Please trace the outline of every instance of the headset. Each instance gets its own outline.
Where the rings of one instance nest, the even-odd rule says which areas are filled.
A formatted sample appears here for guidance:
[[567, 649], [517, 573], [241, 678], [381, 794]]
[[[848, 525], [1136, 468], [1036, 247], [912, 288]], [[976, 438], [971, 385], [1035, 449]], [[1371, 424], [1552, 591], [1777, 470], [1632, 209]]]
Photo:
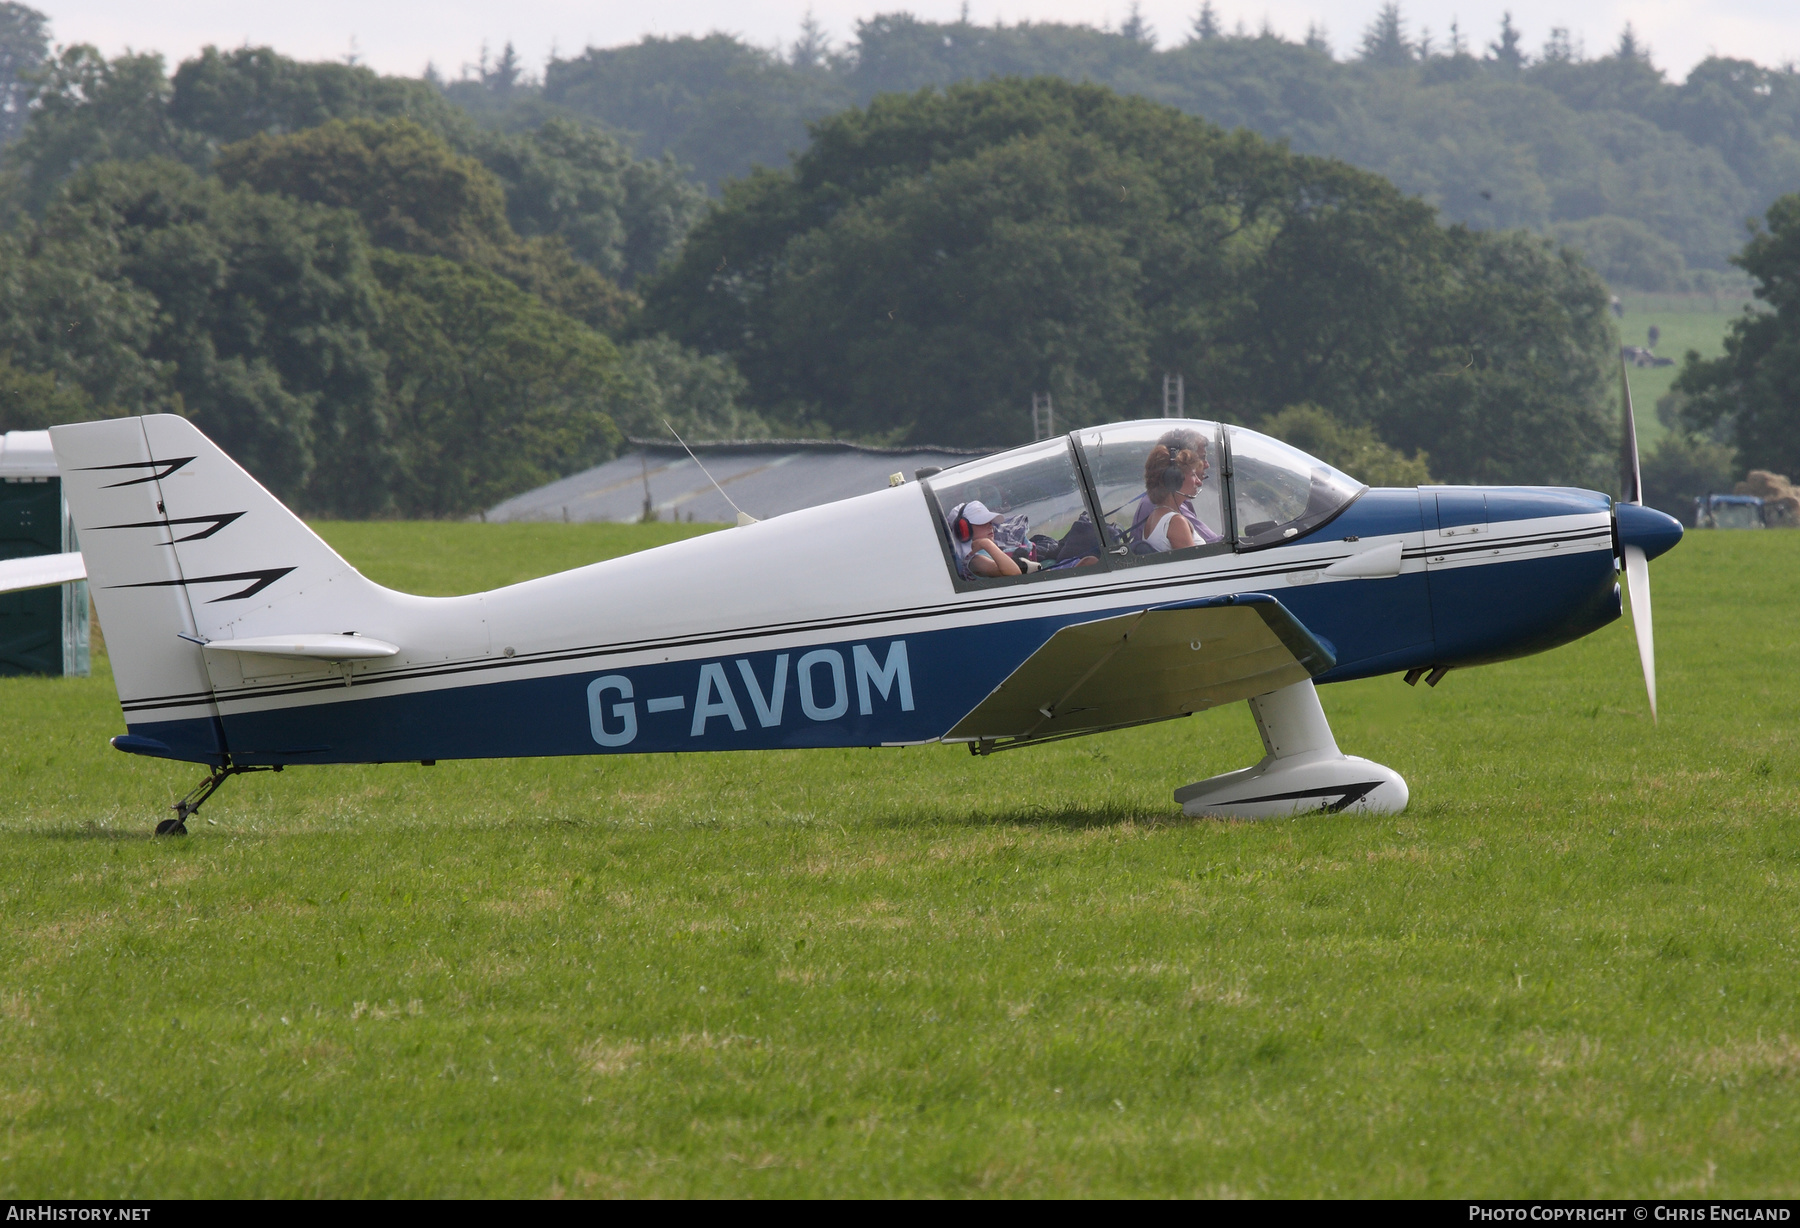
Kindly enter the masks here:
[[951, 524], [952, 534], [957, 542], [967, 544], [972, 538], [972, 531], [973, 527], [964, 514], [967, 503], [957, 505]]
[[1187, 471], [1177, 464], [1173, 463], [1173, 455], [1171, 462], [1164, 471], [1162, 482], [1163, 487], [1170, 492], [1177, 493], [1181, 492], [1184, 486]]
[[[1189, 471], [1176, 463], [1176, 451], [1170, 450], [1170, 462], [1163, 472], [1162, 484], [1166, 490], [1176, 493], [1182, 492]], [[1196, 450], [1196, 463], [1193, 470], [1198, 471], [1200, 467], [1206, 464], [1205, 451]]]

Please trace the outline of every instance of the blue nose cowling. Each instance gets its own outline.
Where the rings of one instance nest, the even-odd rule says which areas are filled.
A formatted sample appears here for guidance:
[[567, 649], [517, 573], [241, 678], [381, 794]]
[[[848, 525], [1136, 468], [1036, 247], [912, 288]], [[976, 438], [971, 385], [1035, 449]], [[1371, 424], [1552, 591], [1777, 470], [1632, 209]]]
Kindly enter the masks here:
[[1679, 521], [1663, 512], [1636, 504], [1615, 502], [1614, 507], [1616, 537], [1619, 547], [1636, 546], [1643, 550], [1647, 559], [1654, 559], [1672, 548], [1680, 541], [1684, 531]]

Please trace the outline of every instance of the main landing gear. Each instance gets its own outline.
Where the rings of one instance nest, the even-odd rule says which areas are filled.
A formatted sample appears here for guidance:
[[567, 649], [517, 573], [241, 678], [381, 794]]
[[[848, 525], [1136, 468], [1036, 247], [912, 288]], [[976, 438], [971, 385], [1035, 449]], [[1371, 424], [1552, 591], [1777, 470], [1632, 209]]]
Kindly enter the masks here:
[[223, 766], [214, 768], [208, 778], [171, 806], [176, 817], [160, 821], [155, 828], [155, 836], [187, 836], [186, 820], [196, 814], [203, 803], [207, 800], [232, 776], [254, 772], [283, 770], [281, 765], [265, 766], [233, 765], [228, 762]]
[[1393, 770], [1359, 757], [1344, 755], [1337, 746], [1311, 679], [1248, 700], [1267, 754], [1257, 765], [1181, 787], [1173, 795], [1188, 816], [1210, 815], [1247, 819], [1279, 817], [1314, 811], [1395, 814], [1406, 809], [1409, 793], [1405, 780]]

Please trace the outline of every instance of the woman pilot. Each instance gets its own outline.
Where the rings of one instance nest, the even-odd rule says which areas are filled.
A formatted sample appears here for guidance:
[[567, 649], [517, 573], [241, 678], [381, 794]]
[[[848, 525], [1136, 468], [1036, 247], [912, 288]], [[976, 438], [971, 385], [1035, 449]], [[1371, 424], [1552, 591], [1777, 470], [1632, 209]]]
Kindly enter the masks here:
[[1206, 441], [1199, 432], [1179, 427], [1163, 434], [1145, 459], [1145, 492], [1134, 520], [1131, 539], [1142, 541], [1155, 552], [1167, 552], [1221, 540], [1221, 536], [1206, 526], [1193, 509], [1191, 500], [1198, 495], [1208, 470]]

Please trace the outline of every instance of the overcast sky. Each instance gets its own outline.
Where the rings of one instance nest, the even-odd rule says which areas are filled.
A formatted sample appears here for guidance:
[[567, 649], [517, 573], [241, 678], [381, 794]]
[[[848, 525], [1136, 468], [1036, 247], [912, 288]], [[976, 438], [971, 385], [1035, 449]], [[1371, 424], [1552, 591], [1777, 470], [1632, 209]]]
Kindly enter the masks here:
[[[310, 0], [306, 3], [246, 3], [241, 0], [42, 0], [59, 43], [92, 42], [112, 54], [127, 47], [163, 51], [173, 64], [204, 45], [266, 44], [302, 60], [352, 56], [383, 72], [416, 75], [431, 61], [449, 77], [479, 56], [484, 41], [495, 50], [510, 39], [528, 64], [537, 69], [552, 52], [568, 57], [586, 46], [615, 46], [644, 36], [727, 31], [768, 47], [790, 42], [809, 7], [838, 44], [848, 40], [858, 18], [901, 9], [932, 20], [953, 20], [961, 7], [957, 0], [927, 0], [908, 4], [855, 0], [661, 0], [655, 4], [542, 0], [478, 3], [473, 0]], [[1650, 45], [1655, 63], [1679, 81], [1694, 63], [1712, 52], [1773, 65], [1800, 58], [1800, 4], [1787, 0], [1415, 0], [1402, 8], [1414, 33], [1426, 26], [1441, 43], [1454, 19], [1476, 49], [1492, 39], [1503, 10], [1510, 10], [1534, 54], [1554, 26], [1566, 26], [1592, 56], [1611, 48], [1628, 20]], [[1380, 0], [1334, 3], [1317, 0], [1214, 0], [1228, 27], [1241, 20], [1253, 32], [1266, 20], [1281, 35], [1297, 40], [1312, 21], [1322, 23], [1341, 57], [1353, 49]], [[1131, 0], [968, 0], [970, 19], [983, 24], [1026, 20], [1118, 25]], [[1142, 9], [1164, 46], [1182, 41], [1199, 0], [1143, 0]]]

